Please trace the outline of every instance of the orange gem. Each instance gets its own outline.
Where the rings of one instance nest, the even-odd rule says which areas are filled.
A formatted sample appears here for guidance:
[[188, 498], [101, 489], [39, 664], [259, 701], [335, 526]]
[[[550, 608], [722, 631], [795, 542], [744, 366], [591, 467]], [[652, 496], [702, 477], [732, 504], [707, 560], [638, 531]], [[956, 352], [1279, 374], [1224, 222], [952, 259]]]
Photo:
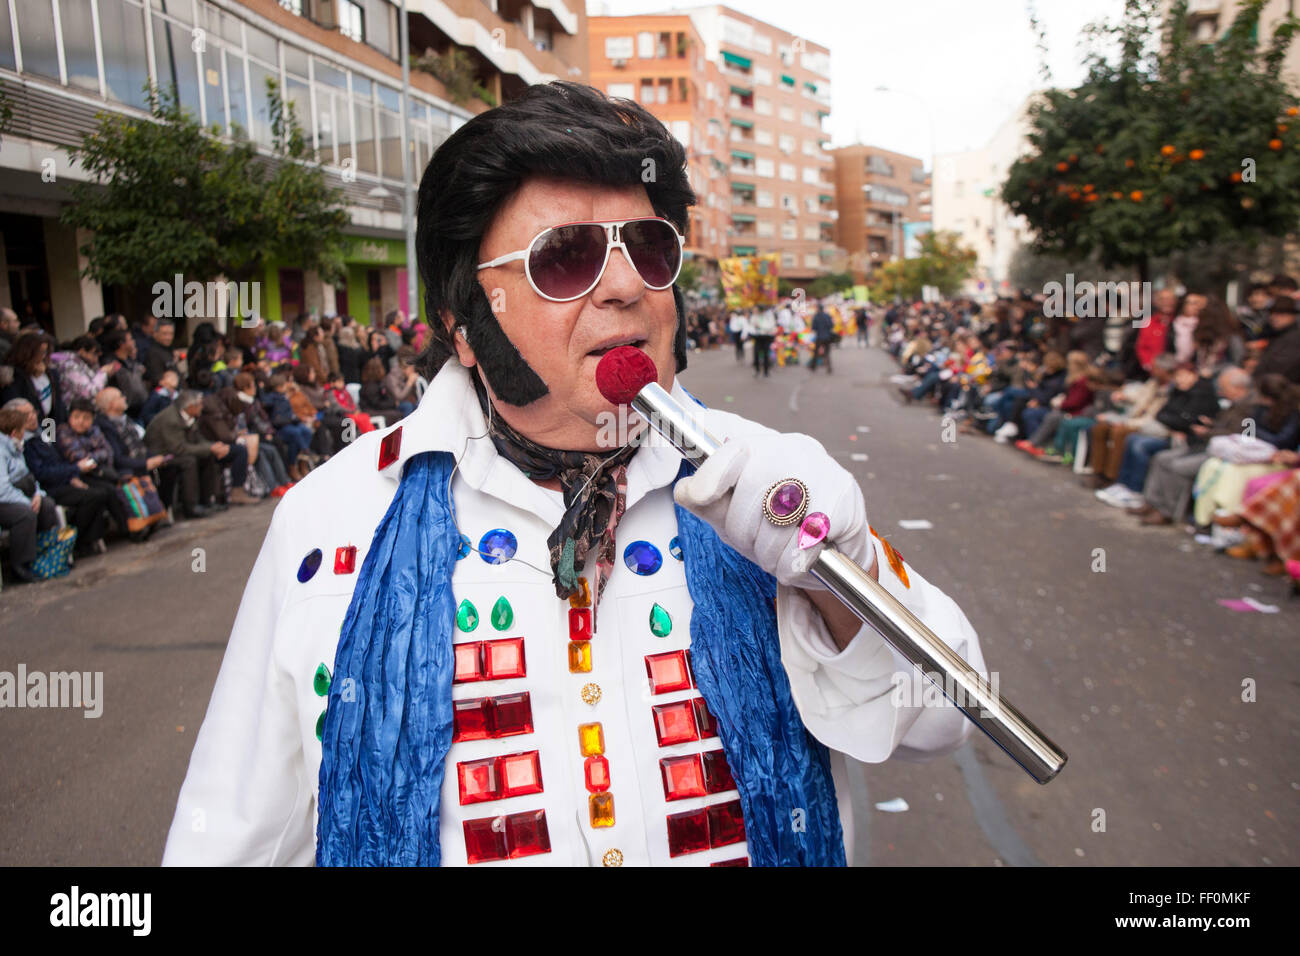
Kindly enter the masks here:
[[569, 601], [572, 608], [586, 608], [591, 606], [591, 590], [589, 581], [584, 577], [579, 577], [578, 582], [578, 591], [569, 597]]
[[606, 792], [602, 792], [589, 795], [589, 804], [590, 820], [592, 828], [605, 828], [612, 827], [615, 823], [613, 794]]
[[591, 645], [589, 641], [570, 641], [568, 647], [568, 659], [570, 673], [589, 673], [592, 667], [591, 650]]
[[585, 757], [603, 755], [605, 747], [603, 732], [603, 725], [599, 722], [579, 724], [580, 752]]

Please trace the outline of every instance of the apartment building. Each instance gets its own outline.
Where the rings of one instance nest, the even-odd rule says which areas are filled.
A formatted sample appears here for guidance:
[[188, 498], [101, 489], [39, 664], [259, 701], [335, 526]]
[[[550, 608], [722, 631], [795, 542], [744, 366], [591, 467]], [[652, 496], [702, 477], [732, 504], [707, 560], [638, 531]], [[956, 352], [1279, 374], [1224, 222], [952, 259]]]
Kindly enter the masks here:
[[63, 184], [87, 178], [68, 156], [101, 111], [147, 116], [145, 85], [175, 85], [181, 105], [228, 137], [244, 135], [266, 151], [271, 141], [265, 79], [279, 82], [331, 184], [344, 192], [349, 219], [345, 282], [334, 287], [291, 262], [269, 263], [261, 277], [261, 314], [270, 320], [306, 311], [347, 313], [368, 322], [394, 308], [413, 311], [420, 304], [409, 301], [403, 228], [402, 148], [409, 146], [416, 180], [436, 147], [468, 118], [535, 82], [584, 77], [586, 67], [585, 10], [575, 1], [409, 0], [412, 53], [458, 46], [469, 54], [481, 94], [453, 103], [446, 85], [425, 72], [411, 71], [410, 117], [403, 128], [398, 4], [378, 0], [0, 0], [0, 90], [10, 111], [0, 148], [0, 303], [35, 317], [60, 339], [72, 337], [106, 310], [136, 314], [149, 309], [151, 281], [136, 287], [103, 286], [79, 275], [85, 261], [78, 251], [91, 237], [63, 226], [57, 218], [69, 199]]
[[617, 17], [592, 17], [588, 20], [590, 83], [609, 95], [637, 101], [658, 117], [686, 149], [688, 175], [698, 203], [690, 209], [686, 253], [707, 264], [730, 254], [731, 194], [725, 100], [719, 66], [705, 57], [703, 40], [688, 15], [678, 14]]
[[692, 217], [692, 249], [704, 257], [780, 253], [782, 277], [799, 283], [831, 271], [839, 264], [835, 242], [835, 195], [829, 139], [823, 125], [830, 112], [829, 51], [820, 45], [724, 6], [713, 5], [646, 17], [591, 17], [591, 83], [609, 93], [631, 94], [667, 123], [692, 153], [692, 183], [701, 197], [699, 215]]
[[904, 224], [931, 221], [931, 181], [921, 159], [872, 146], [858, 144], [833, 149], [835, 190], [839, 210], [837, 240], [848, 256], [849, 270], [859, 282], [864, 281], [877, 266], [904, 255]]

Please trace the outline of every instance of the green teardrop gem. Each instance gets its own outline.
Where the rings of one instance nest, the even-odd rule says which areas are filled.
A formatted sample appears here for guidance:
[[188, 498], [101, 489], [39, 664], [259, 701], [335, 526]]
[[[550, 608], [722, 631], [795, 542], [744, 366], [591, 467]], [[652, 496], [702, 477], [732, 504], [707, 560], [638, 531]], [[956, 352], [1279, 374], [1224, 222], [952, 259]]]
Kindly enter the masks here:
[[672, 621], [668, 612], [660, 604], [655, 603], [651, 609], [649, 621], [652, 633], [658, 637], [667, 637], [671, 633]]
[[505, 631], [512, 626], [514, 618], [512, 607], [505, 597], [501, 596], [494, 605], [491, 616], [491, 621], [494, 628], [499, 631]]
[[479, 620], [477, 611], [473, 604], [466, 599], [461, 602], [458, 609], [456, 619], [458, 628], [464, 632], [469, 632], [474, 630], [478, 626]]
[[315, 730], [317, 739], [322, 741], [323, 737], [323, 731], [326, 713], [322, 711], [317, 721]]
[[325, 663], [321, 663], [315, 673], [313, 683], [314, 690], [317, 695], [323, 697], [327, 695], [332, 680], [330, 672]]

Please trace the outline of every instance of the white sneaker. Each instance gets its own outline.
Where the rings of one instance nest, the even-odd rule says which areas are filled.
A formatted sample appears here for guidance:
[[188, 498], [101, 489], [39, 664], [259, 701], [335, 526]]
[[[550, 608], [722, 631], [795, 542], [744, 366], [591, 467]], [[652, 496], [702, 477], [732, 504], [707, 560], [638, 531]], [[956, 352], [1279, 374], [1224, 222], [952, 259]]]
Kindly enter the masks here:
[[1012, 439], [1018, 436], [1019, 432], [1018, 427], [1015, 422], [1006, 422], [995, 431], [994, 436], [995, 443], [1006, 444]]

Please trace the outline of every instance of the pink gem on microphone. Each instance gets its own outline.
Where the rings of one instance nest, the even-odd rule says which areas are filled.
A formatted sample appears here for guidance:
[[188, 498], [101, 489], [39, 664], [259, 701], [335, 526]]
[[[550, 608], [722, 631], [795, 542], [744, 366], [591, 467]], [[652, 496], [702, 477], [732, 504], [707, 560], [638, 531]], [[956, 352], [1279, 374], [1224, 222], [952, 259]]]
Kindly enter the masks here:
[[805, 550], [811, 548], [825, 540], [829, 531], [829, 517], [822, 512], [814, 512], [807, 515], [800, 528], [798, 543], [798, 549]]

